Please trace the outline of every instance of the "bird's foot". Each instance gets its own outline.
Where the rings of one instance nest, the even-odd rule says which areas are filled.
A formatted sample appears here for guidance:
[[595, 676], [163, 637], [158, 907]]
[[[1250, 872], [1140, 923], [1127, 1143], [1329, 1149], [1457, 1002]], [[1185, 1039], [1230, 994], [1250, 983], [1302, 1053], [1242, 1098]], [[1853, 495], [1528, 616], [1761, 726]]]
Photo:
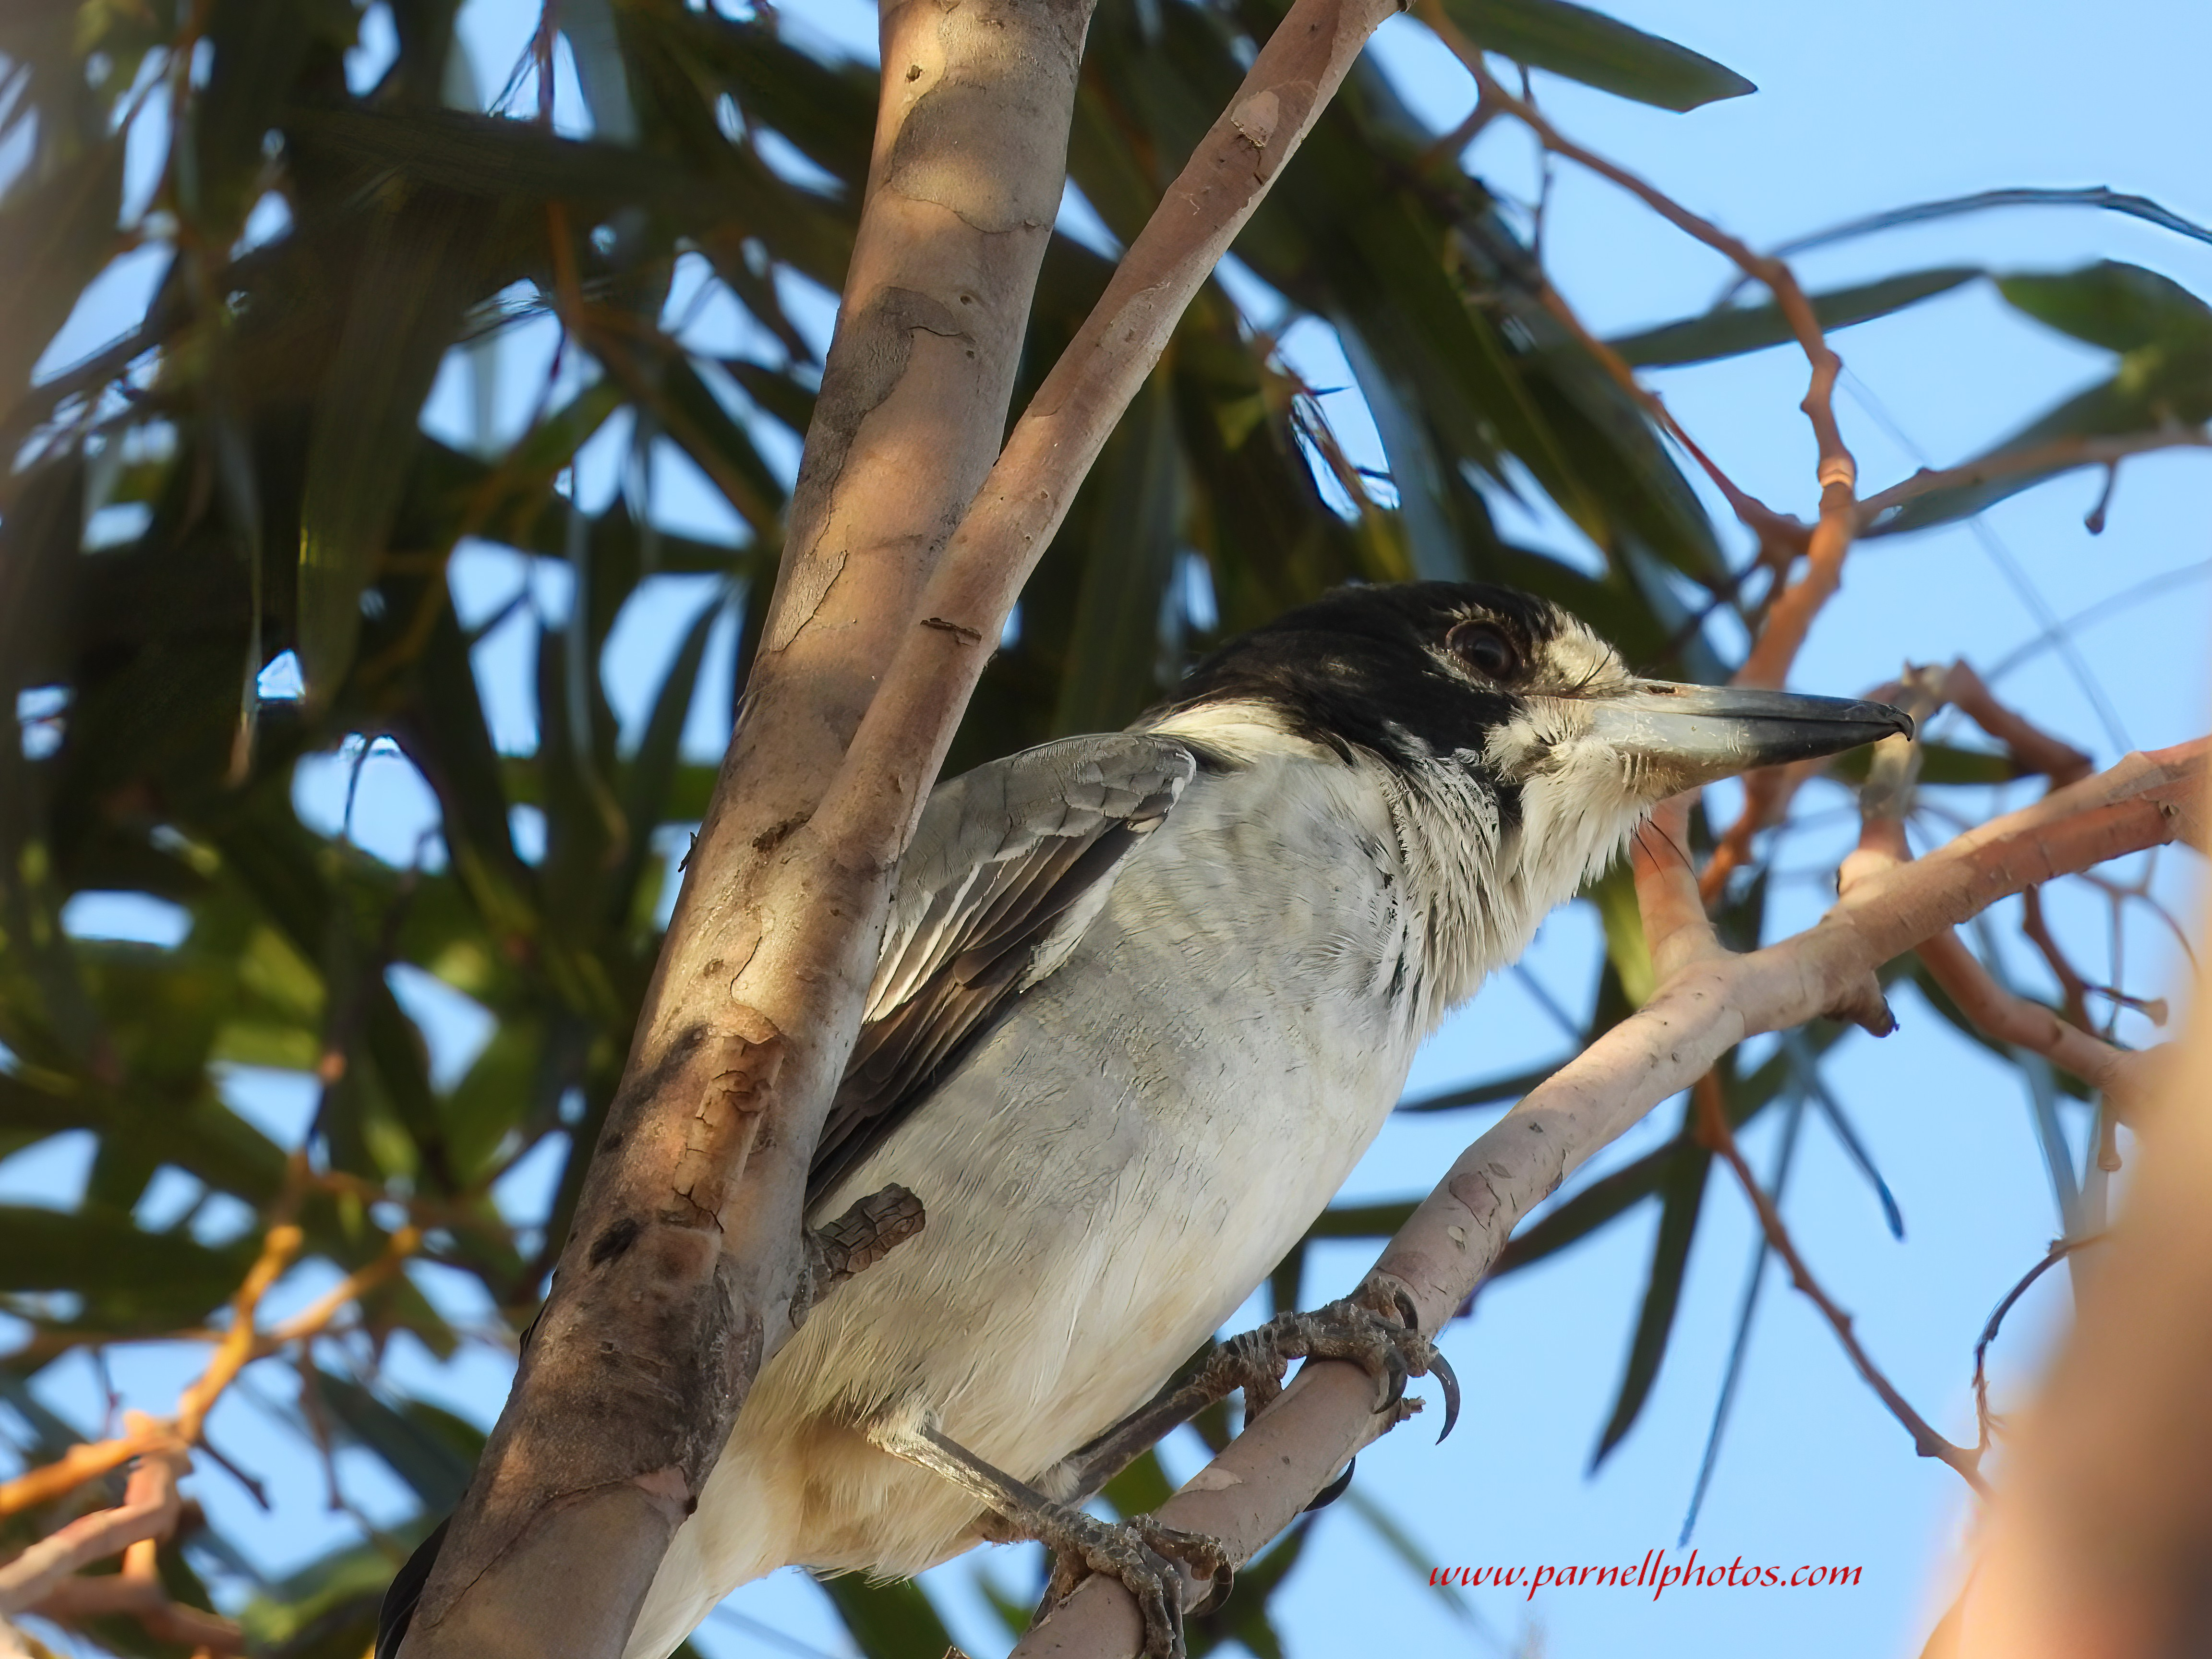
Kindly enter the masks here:
[[1360, 1365], [1383, 1384], [1376, 1411], [1392, 1413], [1394, 1424], [1417, 1408], [1419, 1402], [1406, 1401], [1407, 1376], [1436, 1374], [1442, 1387], [1446, 1410], [1440, 1440], [1449, 1433], [1458, 1416], [1462, 1399], [1456, 1376], [1433, 1342], [1419, 1330], [1415, 1310], [1405, 1292], [1370, 1286], [1349, 1298], [1310, 1312], [1285, 1313], [1223, 1344], [1189, 1377], [1165, 1387], [1153, 1400], [1066, 1459], [1054, 1489], [1079, 1496], [1093, 1493], [1173, 1429], [1239, 1389], [1245, 1392], [1248, 1422], [1279, 1396], [1291, 1361], [1304, 1358], [1343, 1359]]
[[1036, 1617], [1044, 1619], [1086, 1577], [1097, 1574], [1116, 1578], [1136, 1601], [1143, 1622], [1146, 1659], [1186, 1659], [1183, 1599], [1178, 1561], [1212, 1585], [1208, 1594], [1190, 1611], [1203, 1614], [1220, 1607], [1233, 1585], [1234, 1565], [1224, 1544], [1210, 1535], [1178, 1530], [1143, 1514], [1116, 1522], [1103, 1521], [1073, 1506], [1048, 1502], [1016, 1518], [1006, 1518], [1010, 1531], [1044, 1542], [1052, 1557], [1052, 1571]]
[[1054, 1563], [1039, 1619], [1093, 1572], [1114, 1577], [1135, 1597], [1143, 1620], [1147, 1659], [1184, 1659], [1182, 1577], [1172, 1563], [1181, 1561], [1212, 1587], [1196, 1611], [1211, 1612], [1227, 1596], [1233, 1581], [1233, 1563], [1224, 1544], [1208, 1535], [1179, 1531], [1144, 1515], [1118, 1522], [1106, 1522], [1015, 1479], [949, 1439], [925, 1411], [888, 1413], [862, 1426], [867, 1439], [879, 1449], [943, 1476], [988, 1505], [976, 1530], [992, 1542], [1036, 1540], [1045, 1543]]
[[1443, 1390], [1446, 1409], [1440, 1441], [1449, 1434], [1460, 1412], [1461, 1396], [1456, 1376], [1433, 1341], [1419, 1329], [1416, 1311], [1404, 1292], [1365, 1291], [1316, 1310], [1280, 1314], [1255, 1329], [1232, 1337], [1200, 1371], [1225, 1393], [1240, 1386], [1245, 1393], [1248, 1422], [1279, 1397], [1291, 1359], [1327, 1358], [1358, 1364], [1382, 1384], [1376, 1411], [1411, 1414], [1404, 1393], [1409, 1376], [1436, 1375]]

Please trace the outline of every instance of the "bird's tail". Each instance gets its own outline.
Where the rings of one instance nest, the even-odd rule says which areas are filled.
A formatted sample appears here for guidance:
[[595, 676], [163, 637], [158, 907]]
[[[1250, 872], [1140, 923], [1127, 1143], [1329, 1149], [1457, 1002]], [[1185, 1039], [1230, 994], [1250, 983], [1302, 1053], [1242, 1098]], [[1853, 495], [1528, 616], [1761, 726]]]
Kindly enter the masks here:
[[769, 1483], [736, 1446], [731, 1447], [709, 1476], [693, 1515], [677, 1531], [637, 1617], [623, 1659], [665, 1659], [729, 1592], [787, 1564], [788, 1530]]

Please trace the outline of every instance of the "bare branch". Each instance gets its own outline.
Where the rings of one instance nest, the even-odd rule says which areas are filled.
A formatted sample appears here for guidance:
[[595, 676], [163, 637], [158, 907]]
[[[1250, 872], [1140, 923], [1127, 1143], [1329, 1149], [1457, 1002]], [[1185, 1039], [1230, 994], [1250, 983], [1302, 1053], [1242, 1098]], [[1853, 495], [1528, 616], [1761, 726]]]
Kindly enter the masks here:
[[1947, 702], [1972, 720], [1984, 732], [2006, 745], [2016, 761], [2030, 771], [2047, 776], [2054, 787], [2063, 787], [2087, 775], [2093, 765], [2090, 757], [2039, 728], [2014, 711], [2001, 704], [1970, 665], [1963, 659], [1954, 662], [1943, 676], [1936, 696], [1938, 708]]
[[[75, 1519], [0, 1567], [0, 1639], [12, 1635], [8, 1619], [23, 1611], [64, 1622], [118, 1612], [132, 1615], [156, 1638], [187, 1644], [205, 1655], [242, 1651], [243, 1635], [232, 1621], [173, 1602], [159, 1577], [155, 1543], [173, 1533], [182, 1511], [176, 1483], [190, 1468], [186, 1448], [152, 1419], [133, 1412], [126, 1421], [132, 1436], [154, 1443], [131, 1475], [123, 1504]], [[118, 1553], [125, 1558], [120, 1573], [88, 1578], [74, 1576], [80, 1569]]]
[[[267, 1231], [262, 1249], [233, 1301], [233, 1322], [219, 1340], [208, 1369], [180, 1396], [177, 1418], [167, 1423], [143, 1416], [126, 1435], [73, 1447], [60, 1459], [0, 1484], [0, 1518], [45, 1503], [139, 1457], [158, 1455], [198, 1442], [208, 1411], [246, 1363], [258, 1355], [254, 1317], [260, 1300], [298, 1254], [304, 1235], [289, 1218], [304, 1182], [305, 1155], [295, 1152], [283, 1193], [275, 1208], [279, 1219]], [[331, 1304], [325, 1321], [345, 1305], [340, 1302]]]
[[[2111, 1096], [2118, 1121], [2135, 1123], [2150, 1085], [2148, 1059], [2088, 1034], [2084, 1014], [2069, 1022], [2002, 988], [1951, 929], [1944, 927], [1916, 947], [1923, 964], [1977, 1028], [1994, 1041], [2031, 1050]], [[1900, 695], [1923, 732], [1926, 717], [1946, 701], [1954, 702], [1987, 732], [2007, 743], [2021, 763], [2050, 775], [2056, 784], [2077, 781], [2087, 769], [2088, 759], [1997, 702], [1972, 669], [1961, 661], [1945, 672], [1908, 670]], [[1877, 745], [1863, 800], [1866, 816], [1859, 846], [1841, 866], [1838, 884], [1846, 895], [1858, 881], [1911, 860], [1903, 823], [1918, 766], [1921, 737], [1893, 737]], [[2025, 889], [2032, 924], [2079, 1009], [2082, 987], [2042, 925], [2038, 887]]]
[[2023, 911], [2022, 932], [2037, 948], [2059, 985], [2062, 1003], [2069, 1020], [2086, 1030], [2091, 1023], [2087, 1006], [2087, 984], [2063, 951], [2049, 927], [2042, 908], [2039, 888], [2030, 888], [2021, 895]]
[[[118, 1553], [138, 1540], [162, 1537], [173, 1528], [179, 1510], [175, 1483], [190, 1468], [183, 1449], [173, 1442], [146, 1455], [131, 1475], [122, 1504], [82, 1516], [33, 1544], [0, 1568], [0, 1618], [19, 1613], [41, 1603], [64, 1578], [86, 1566]], [[157, 1427], [151, 1419], [133, 1415], [139, 1427], [150, 1434]]]

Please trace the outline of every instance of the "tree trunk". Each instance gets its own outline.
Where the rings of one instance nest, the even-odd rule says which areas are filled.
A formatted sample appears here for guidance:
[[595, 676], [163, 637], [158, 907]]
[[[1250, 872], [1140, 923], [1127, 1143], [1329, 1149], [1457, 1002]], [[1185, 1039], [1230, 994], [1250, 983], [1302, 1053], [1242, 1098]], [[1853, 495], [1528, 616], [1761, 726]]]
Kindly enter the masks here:
[[737, 735], [725, 762], [550, 1297], [488, 1449], [428, 1582], [404, 1650], [410, 1657], [618, 1654], [669, 1540], [710, 1472], [759, 1365], [788, 1333], [802, 1268], [800, 1213], [810, 1155], [856, 1027], [889, 893], [890, 860], [843, 860], [810, 823], [945, 544], [998, 453], [1037, 271], [1061, 200], [1067, 130], [1091, 0], [886, 0], [880, 21], [884, 82], [867, 196], [792, 508], [787, 546]]

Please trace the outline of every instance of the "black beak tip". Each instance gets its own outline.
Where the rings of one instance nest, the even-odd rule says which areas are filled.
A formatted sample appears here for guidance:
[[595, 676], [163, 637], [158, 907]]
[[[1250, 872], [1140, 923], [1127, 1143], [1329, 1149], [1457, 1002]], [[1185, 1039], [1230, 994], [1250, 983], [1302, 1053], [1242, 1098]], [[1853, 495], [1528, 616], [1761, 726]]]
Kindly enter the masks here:
[[1885, 703], [1872, 703], [1868, 706], [1878, 721], [1886, 726], [1885, 736], [1901, 736], [1910, 739], [1915, 735], [1916, 726], [1912, 717], [1903, 710]]

